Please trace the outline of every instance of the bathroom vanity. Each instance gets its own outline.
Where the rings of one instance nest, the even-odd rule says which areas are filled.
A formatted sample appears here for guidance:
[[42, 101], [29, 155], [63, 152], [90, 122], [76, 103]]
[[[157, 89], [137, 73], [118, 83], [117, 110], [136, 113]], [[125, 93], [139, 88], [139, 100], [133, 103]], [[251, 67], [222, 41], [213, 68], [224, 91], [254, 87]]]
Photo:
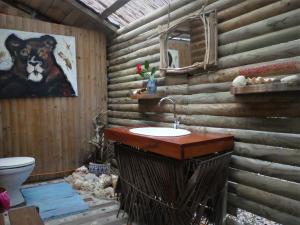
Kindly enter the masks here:
[[210, 220], [214, 224], [219, 225], [223, 224], [224, 208], [224, 197], [229, 164], [234, 141], [231, 135], [205, 133], [191, 133], [185, 130], [169, 128], [148, 128], [134, 129], [126, 127], [118, 128], [107, 128], [105, 131], [105, 137], [110, 140], [115, 141], [115, 150], [120, 173], [120, 177], [117, 192], [121, 194], [120, 197], [121, 208], [128, 214], [129, 220], [148, 225], [161, 224], [178, 225], [199, 224], [205, 218]]

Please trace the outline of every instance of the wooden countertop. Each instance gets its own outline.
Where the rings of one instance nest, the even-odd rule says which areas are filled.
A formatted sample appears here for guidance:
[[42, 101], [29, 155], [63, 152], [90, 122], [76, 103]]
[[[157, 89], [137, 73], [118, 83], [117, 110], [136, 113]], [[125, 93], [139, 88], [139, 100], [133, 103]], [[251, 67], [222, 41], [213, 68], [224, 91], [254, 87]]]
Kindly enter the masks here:
[[196, 157], [207, 155], [215, 152], [219, 152], [233, 149], [234, 137], [230, 135], [211, 133], [192, 133], [188, 135], [181, 136], [175, 137], [160, 137], [144, 135], [137, 134], [131, 133], [129, 130], [134, 127], [119, 127], [117, 128], [107, 128], [104, 130], [104, 134], [107, 139], [138, 148], [161, 155], [177, 159], [190, 159]]

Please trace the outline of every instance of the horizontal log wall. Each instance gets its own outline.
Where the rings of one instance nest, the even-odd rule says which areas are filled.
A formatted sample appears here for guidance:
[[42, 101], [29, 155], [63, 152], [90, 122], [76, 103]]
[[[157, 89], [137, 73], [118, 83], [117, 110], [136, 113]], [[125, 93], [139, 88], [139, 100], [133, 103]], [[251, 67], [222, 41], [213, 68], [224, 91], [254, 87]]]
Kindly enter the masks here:
[[99, 112], [106, 109], [107, 105], [106, 94], [107, 81], [106, 76], [106, 39], [104, 34], [99, 32], [67, 26], [43, 22], [15, 16], [0, 14], [0, 27], [3, 28], [62, 35], [74, 36], [76, 42], [78, 97], [35, 98], [0, 100], [0, 157], [21, 156], [33, 156], [36, 160], [36, 165], [33, 174], [34, 180], [39, 180], [51, 178], [55, 176], [63, 176], [64, 172], [68, 173], [80, 166], [94, 148], [87, 142], [93, 137], [94, 133], [92, 125], [92, 119]]
[[[177, 102], [177, 111], [181, 121], [181, 127], [198, 132], [210, 132], [225, 133], [234, 135], [236, 140], [231, 164], [228, 202], [231, 208], [238, 207], [283, 224], [300, 224], [299, 208], [300, 204], [300, 92], [236, 96], [231, 95], [229, 90], [233, 79], [240, 74], [252, 77], [258, 76], [279, 78], [287, 75], [300, 73], [300, 1], [296, 0], [199, 0], [191, 1], [173, 1], [171, 6], [170, 25], [178, 19], [199, 11], [204, 3], [206, 10], [218, 9], [218, 30], [219, 36], [218, 57], [218, 70], [187, 77], [182, 75], [174, 76], [160, 77], [158, 91], [166, 95], [174, 97]], [[167, 104], [159, 107], [155, 101], [139, 102], [128, 97], [131, 90], [145, 86], [145, 82], [135, 71], [135, 63], [141, 63], [146, 59], [150, 61], [152, 66], [159, 66], [159, 42], [157, 26], [168, 23], [167, 7], [147, 16], [143, 19], [119, 30], [118, 35], [111, 43], [108, 50], [109, 64], [109, 77], [108, 94], [109, 122], [110, 126], [133, 126], [137, 125], [164, 126], [171, 126], [173, 121], [172, 106]]]

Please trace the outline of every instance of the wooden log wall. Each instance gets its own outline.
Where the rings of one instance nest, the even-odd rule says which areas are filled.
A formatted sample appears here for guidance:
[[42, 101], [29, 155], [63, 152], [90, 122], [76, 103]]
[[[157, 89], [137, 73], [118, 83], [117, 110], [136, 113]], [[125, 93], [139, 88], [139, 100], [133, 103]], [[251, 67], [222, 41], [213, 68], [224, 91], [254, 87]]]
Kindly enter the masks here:
[[[250, 95], [239, 97], [232, 96], [229, 91], [232, 81], [237, 75], [242, 74], [250, 77], [261, 76], [281, 76], [300, 73], [300, 0], [205, 0], [185, 1], [184, 6], [180, 0], [171, 3], [170, 25], [177, 20], [200, 10], [205, 3], [205, 10], [218, 9], [218, 31], [219, 35], [218, 58], [218, 70], [187, 77], [179, 75], [160, 78], [159, 91], [176, 99], [178, 113], [181, 118], [181, 127], [195, 131], [227, 133], [234, 135], [236, 141], [231, 166], [228, 203], [231, 208], [241, 208], [279, 223], [292, 225], [300, 224], [300, 217], [299, 213], [300, 201], [299, 195], [300, 191], [300, 103], [299, 92], [289, 93]], [[145, 83], [140, 76], [135, 73], [135, 63], [142, 63], [146, 59], [150, 61], [152, 66], [159, 66], [159, 42], [157, 26], [168, 23], [167, 6], [155, 12], [139, 21], [119, 30], [118, 35], [111, 43], [108, 49], [109, 67], [109, 83], [108, 87], [109, 105], [109, 126], [133, 126], [138, 125], [171, 126], [172, 120], [172, 106], [167, 104], [159, 108], [156, 103], [147, 102], [143, 104], [129, 98], [130, 89], [141, 88]]]
[[0, 28], [12, 29], [35, 32], [63, 35], [74, 36], [76, 41], [77, 67], [78, 97], [34, 98], [3, 100], [0, 101], [0, 157], [19, 156], [33, 156], [36, 160], [36, 166], [32, 177], [39, 180], [64, 175], [63, 171], [69, 172], [81, 165], [84, 160], [93, 148], [88, 142], [93, 136], [92, 118], [98, 114], [101, 110], [106, 110], [107, 106], [106, 49], [106, 39], [104, 34], [95, 31], [60, 25], [43, 22], [22, 17], [0, 14]]

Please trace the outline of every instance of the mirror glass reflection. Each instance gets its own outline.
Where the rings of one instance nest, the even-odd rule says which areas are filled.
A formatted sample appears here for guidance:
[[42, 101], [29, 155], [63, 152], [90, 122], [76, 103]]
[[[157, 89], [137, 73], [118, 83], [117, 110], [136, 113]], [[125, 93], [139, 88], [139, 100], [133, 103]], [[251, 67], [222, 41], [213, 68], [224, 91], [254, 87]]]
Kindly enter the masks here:
[[205, 53], [205, 37], [204, 33], [203, 24], [200, 19], [192, 19], [194, 20], [189, 20], [182, 23], [176, 26], [172, 31], [168, 33], [167, 38], [167, 54], [166, 56], [168, 64], [168, 68], [179, 68], [186, 67], [192, 65], [197, 62], [201, 62], [204, 61]]

